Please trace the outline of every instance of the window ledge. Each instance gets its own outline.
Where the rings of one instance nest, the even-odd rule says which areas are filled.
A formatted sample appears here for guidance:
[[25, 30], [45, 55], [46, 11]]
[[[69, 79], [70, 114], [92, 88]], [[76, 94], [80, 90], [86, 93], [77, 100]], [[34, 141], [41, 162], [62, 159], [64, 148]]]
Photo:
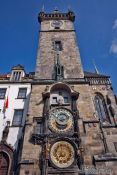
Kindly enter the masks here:
[[10, 126], [11, 128], [16, 127], [21, 127], [21, 128], [25, 126], [21, 125], [12, 125]]
[[14, 99], [27, 99], [27, 97], [23, 98], [18, 97], [16, 98]]
[[102, 123], [102, 128], [117, 128], [117, 125], [111, 125], [113, 124], [108, 125], [110, 124], [104, 125]]
[[60, 103], [54, 103], [56, 104], [51, 104], [51, 106], [70, 106], [70, 103], [58, 104]]

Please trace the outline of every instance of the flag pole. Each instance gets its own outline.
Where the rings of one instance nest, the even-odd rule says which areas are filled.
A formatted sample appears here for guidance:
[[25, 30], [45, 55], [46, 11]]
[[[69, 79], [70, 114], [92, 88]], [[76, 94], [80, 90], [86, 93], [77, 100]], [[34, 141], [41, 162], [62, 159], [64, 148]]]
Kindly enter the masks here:
[[8, 86], [7, 90], [6, 93], [7, 91], [5, 98], [3, 110], [4, 118], [3, 116], [4, 120], [6, 118], [5, 113], [6, 115], [6, 109], [8, 108], [9, 102], [8, 98], [10, 89], [10, 86]]

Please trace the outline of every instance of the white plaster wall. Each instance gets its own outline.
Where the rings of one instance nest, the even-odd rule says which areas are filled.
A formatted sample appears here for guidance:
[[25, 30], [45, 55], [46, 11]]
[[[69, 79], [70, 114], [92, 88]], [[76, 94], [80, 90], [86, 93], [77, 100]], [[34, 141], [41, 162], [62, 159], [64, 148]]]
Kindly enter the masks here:
[[[17, 109], [24, 109], [23, 117], [22, 122], [22, 126], [24, 126], [25, 120], [27, 114], [29, 101], [31, 89], [31, 85], [29, 83], [27, 84], [5, 84], [0, 85], [0, 88], [7, 88], [6, 94], [6, 98], [8, 96], [9, 103], [7, 108], [5, 114], [3, 113], [3, 109], [5, 101], [5, 99], [0, 99], [0, 131], [0, 140], [1, 142], [2, 134], [2, 133], [6, 125], [6, 122], [9, 121], [10, 121], [10, 127], [8, 136], [7, 141], [8, 144], [12, 144], [11, 145], [14, 149], [18, 149], [17, 148], [19, 137], [20, 139], [22, 135], [22, 131], [23, 127], [13, 127], [12, 124], [14, 114], [14, 110]], [[25, 99], [17, 99], [18, 94], [19, 90], [19, 88], [27, 88], [27, 98]]]

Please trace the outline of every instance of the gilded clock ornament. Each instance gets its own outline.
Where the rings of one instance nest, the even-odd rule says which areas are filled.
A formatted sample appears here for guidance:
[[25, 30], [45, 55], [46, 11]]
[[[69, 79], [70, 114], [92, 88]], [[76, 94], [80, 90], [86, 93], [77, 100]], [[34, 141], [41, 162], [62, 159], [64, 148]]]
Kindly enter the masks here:
[[50, 130], [52, 130], [54, 132], [58, 133], [62, 133], [67, 132], [71, 130], [73, 126], [73, 117], [71, 113], [67, 110], [66, 109], [58, 108], [59, 109], [55, 109], [50, 113], [49, 120], [49, 126]]
[[52, 162], [56, 167], [61, 168], [66, 168], [70, 166], [71, 166], [74, 161], [75, 153], [73, 146], [71, 145], [72, 144], [66, 141], [59, 141], [54, 144], [53, 145], [51, 148], [50, 153], [50, 157]]

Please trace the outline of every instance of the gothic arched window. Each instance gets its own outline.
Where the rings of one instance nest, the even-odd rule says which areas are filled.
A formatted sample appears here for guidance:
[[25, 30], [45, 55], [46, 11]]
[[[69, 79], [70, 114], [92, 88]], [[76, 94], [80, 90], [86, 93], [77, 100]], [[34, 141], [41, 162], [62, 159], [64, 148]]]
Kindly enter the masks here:
[[95, 106], [97, 114], [97, 117], [102, 121], [100, 122], [108, 121], [108, 114], [105, 101], [103, 96], [100, 94], [96, 94], [94, 101], [95, 99]]

